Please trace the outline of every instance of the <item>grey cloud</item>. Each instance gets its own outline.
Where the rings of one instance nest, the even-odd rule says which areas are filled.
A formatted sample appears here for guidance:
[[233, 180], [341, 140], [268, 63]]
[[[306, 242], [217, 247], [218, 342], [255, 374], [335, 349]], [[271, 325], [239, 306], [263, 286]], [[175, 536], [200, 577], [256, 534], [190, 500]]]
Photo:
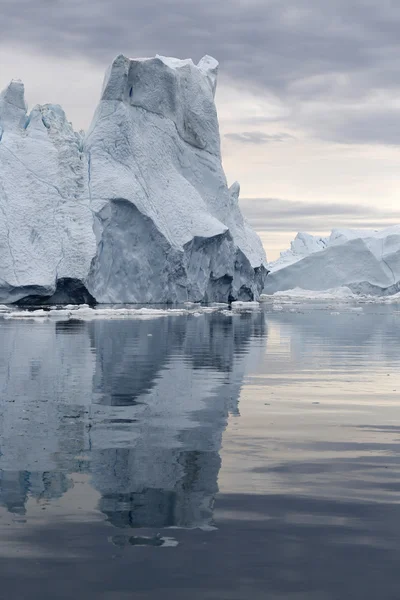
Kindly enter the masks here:
[[2, 41], [27, 43], [53, 53], [60, 50], [68, 54], [86, 53], [94, 60], [107, 61], [120, 52], [136, 55], [162, 53], [199, 58], [206, 52], [214, 54], [223, 64], [225, 71], [237, 80], [246, 80], [281, 92], [300, 79], [309, 76], [341, 72], [349, 73], [384, 65], [390, 51], [398, 47], [398, 29], [400, 21], [400, 8], [388, 3], [384, 7], [371, 0], [322, 0], [317, 3], [313, 0], [250, 0], [245, 3], [233, 0], [217, 3], [213, 0], [134, 0], [93, 0], [64, 2], [59, 0], [1, 0], [0, 15], [2, 23]]
[[251, 132], [232, 133], [228, 133], [223, 136], [230, 140], [242, 143], [248, 143], [257, 145], [262, 144], [277, 142], [283, 142], [295, 139], [294, 136], [285, 133], [271, 134], [267, 134], [263, 132], [257, 131], [249, 131]]
[[400, 132], [399, 128], [400, 118], [400, 110], [383, 106], [379, 108], [372, 107], [367, 110], [363, 110], [355, 108], [351, 110], [344, 109], [340, 114], [335, 115], [315, 116], [306, 121], [306, 125], [311, 133], [327, 141], [333, 141], [348, 144], [354, 143], [359, 144], [371, 144], [400, 145]]
[[[333, 138], [332, 128], [312, 127], [302, 118], [304, 105], [315, 100], [320, 101], [320, 110], [337, 123], [349, 101], [366, 105], [367, 112], [370, 91], [382, 90], [395, 95], [399, 86], [398, 57], [400, 53], [400, 5], [388, 0], [285, 0], [257, 0], [216, 2], [212, 0], [111, 0], [2, 0], [0, 4], [0, 18], [2, 25], [1, 44], [23, 45], [54, 55], [86, 57], [105, 66], [119, 52], [135, 56], [152, 55], [156, 53], [186, 57], [191, 56], [197, 60], [206, 53], [212, 54], [220, 60], [223, 74], [242, 86], [251, 87], [260, 92], [267, 90], [278, 96], [290, 109], [289, 123], [317, 136]], [[383, 114], [376, 124], [379, 135], [369, 135], [373, 142], [392, 143], [390, 132], [380, 130], [380, 122], [384, 126]], [[350, 127], [351, 135], [347, 137], [343, 127], [341, 138], [348, 142], [369, 142], [356, 127]], [[396, 114], [400, 120], [400, 109]]]
[[400, 221], [400, 213], [394, 212], [390, 213], [381, 211], [368, 206], [363, 206], [352, 204], [343, 204], [339, 203], [331, 204], [301, 202], [282, 199], [260, 198], [244, 198], [240, 200], [240, 205], [244, 215], [251, 225], [258, 231], [327, 231], [338, 227], [361, 228], [383, 228]]

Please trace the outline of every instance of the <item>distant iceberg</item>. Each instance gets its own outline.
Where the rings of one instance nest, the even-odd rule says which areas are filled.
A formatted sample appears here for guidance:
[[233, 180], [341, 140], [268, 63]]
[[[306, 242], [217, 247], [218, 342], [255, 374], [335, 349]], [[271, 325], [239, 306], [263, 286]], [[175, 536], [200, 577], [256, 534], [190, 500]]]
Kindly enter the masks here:
[[380, 230], [366, 230], [336, 229], [326, 238], [303, 233], [299, 233], [291, 244], [290, 250], [282, 252], [280, 258], [268, 265], [270, 272], [265, 282], [264, 293], [269, 294], [297, 289], [312, 291], [323, 291], [346, 287], [350, 293], [383, 296], [397, 294], [400, 290], [400, 225]]
[[22, 81], [13, 81], [0, 96], [0, 302], [55, 303], [154, 303], [251, 301], [260, 298], [266, 274], [266, 258], [260, 239], [243, 218], [238, 205], [239, 184], [227, 185], [221, 162], [218, 121], [214, 100], [219, 63], [207, 55], [196, 65], [190, 60], [180, 60], [158, 56], [148, 59], [129, 59], [121, 55], [116, 58], [106, 74], [100, 102], [87, 135], [75, 132], [59, 105], [37, 106], [28, 114]]

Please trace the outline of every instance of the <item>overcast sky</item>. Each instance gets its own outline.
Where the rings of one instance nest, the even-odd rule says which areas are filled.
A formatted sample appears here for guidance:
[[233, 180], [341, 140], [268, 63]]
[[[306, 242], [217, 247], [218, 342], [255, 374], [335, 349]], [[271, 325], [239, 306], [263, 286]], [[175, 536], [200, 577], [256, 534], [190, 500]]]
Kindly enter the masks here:
[[321, 233], [336, 227], [380, 227], [400, 221], [398, 196], [400, 167], [400, 3], [392, 0], [95, 0], [0, 0], [0, 88], [4, 87], [12, 77], [24, 79], [28, 104], [51, 102], [61, 104], [76, 128], [87, 128], [97, 102], [105, 68], [119, 52], [130, 56], [173, 55], [181, 58], [192, 57], [196, 62], [205, 54], [211, 54], [221, 62], [217, 98], [225, 169], [229, 182], [240, 180], [242, 209], [260, 233], [271, 259], [287, 245], [294, 232], [300, 230]]

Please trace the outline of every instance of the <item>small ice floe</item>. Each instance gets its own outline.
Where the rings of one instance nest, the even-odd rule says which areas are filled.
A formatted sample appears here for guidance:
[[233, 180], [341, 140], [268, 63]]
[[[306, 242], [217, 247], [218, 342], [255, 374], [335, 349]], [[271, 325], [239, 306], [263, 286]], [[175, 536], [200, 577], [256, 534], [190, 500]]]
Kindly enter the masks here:
[[284, 307], [280, 304], [274, 304], [272, 308], [273, 311], [279, 312], [284, 310]]
[[256, 301], [251, 301], [247, 302], [241, 301], [235, 301], [231, 303], [231, 309], [235, 311], [250, 311], [259, 310], [260, 308], [260, 303]]
[[213, 532], [218, 530], [219, 529], [215, 526], [210, 524], [205, 524], [198, 527], [198, 529], [205, 532]]
[[179, 526], [175, 525], [167, 527], [168, 530], [181, 530], [188, 531], [199, 530], [205, 532], [211, 532], [218, 531], [218, 529], [215, 525], [208, 523], [204, 523], [206, 524], [199, 525], [195, 525], [191, 527], [187, 527]]
[[220, 310], [220, 314], [227, 317], [240, 317], [241, 312], [239, 311], [227, 310], [229, 309], [225, 309], [221, 311]]
[[279, 301], [280, 302], [287, 302], [303, 300], [318, 301], [339, 301], [356, 300], [360, 297], [355, 294], [347, 287], [342, 287], [329, 289], [322, 291], [312, 290], [308, 290], [297, 287], [289, 290], [275, 292], [270, 298], [271, 298], [273, 302]]
[[174, 547], [178, 546], [179, 542], [175, 539], [171, 537], [164, 537], [159, 534], [154, 535], [156, 536], [130, 536], [118, 535], [112, 536], [108, 538], [110, 542], [116, 546], [120, 547], [135, 546], [142, 547], [146, 546], [159, 547]]

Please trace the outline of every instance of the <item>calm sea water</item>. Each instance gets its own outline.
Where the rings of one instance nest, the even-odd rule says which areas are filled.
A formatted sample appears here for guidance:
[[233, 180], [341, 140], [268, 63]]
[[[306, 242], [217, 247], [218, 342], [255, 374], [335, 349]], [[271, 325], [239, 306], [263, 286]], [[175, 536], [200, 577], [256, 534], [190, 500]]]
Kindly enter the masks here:
[[314, 305], [264, 308], [260, 311], [231, 317], [221, 314], [186, 315], [143, 320], [49, 321], [0, 320], [0, 599], [83, 600], [173, 599], [178, 600], [293, 600], [400, 599], [400, 306], [328, 306]]

